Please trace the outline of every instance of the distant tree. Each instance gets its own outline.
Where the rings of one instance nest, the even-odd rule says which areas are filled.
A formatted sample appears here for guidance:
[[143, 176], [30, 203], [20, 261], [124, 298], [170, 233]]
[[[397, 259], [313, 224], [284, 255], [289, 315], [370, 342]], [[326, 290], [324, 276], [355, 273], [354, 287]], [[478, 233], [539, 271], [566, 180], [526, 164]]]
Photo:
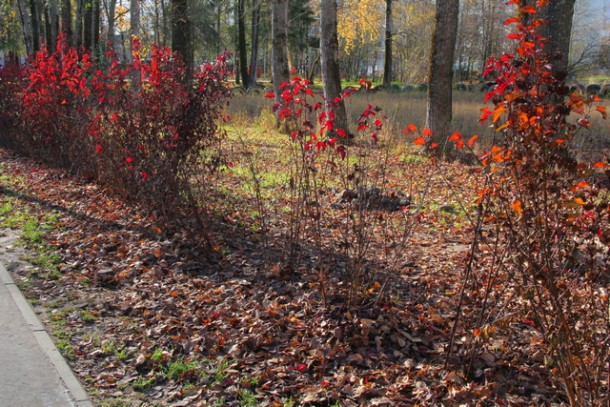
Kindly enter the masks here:
[[15, 58], [22, 53], [24, 44], [28, 53], [32, 51], [32, 42], [31, 21], [28, 16], [27, 6], [23, 0], [19, 0], [15, 3], [9, 2], [0, 2], [0, 49], [5, 51], [11, 58]]
[[[449, 136], [452, 117], [452, 85], [454, 54], [456, 42], [459, 8], [459, 0], [436, 0], [436, 13], [429, 73], [426, 123], [426, 127], [430, 128], [433, 134], [432, 141], [443, 146]], [[436, 154], [440, 154], [441, 148], [434, 150]], [[446, 148], [450, 147], [448, 142]]]
[[257, 72], [259, 41], [259, 34], [260, 18], [261, 4], [262, 0], [253, 0], [252, 14], [251, 31], [251, 53], [250, 60], [249, 79], [248, 81], [251, 87], [256, 84], [257, 76]]
[[248, 72], [247, 53], [246, 25], [245, 0], [237, 0], [236, 15], [238, 34], [238, 47], [239, 69], [239, 73], [243, 87], [247, 89], [250, 85]]
[[383, 86], [389, 87], [393, 78], [393, 55], [392, 51], [393, 39], [393, 29], [392, 6], [392, 0], [386, 0], [385, 32], [385, 43], [384, 66]]
[[338, 23], [337, 27], [340, 50], [339, 57], [343, 73], [349, 78], [355, 79], [359, 77], [372, 75], [371, 80], [375, 78], [378, 58], [382, 56], [383, 49], [379, 46], [381, 39], [384, 35], [384, 28], [386, 16], [386, 0], [342, 0], [338, 9]]
[[[106, 14], [107, 22], [107, 33], [106, 41], [114, 44], [115, 39], [114, 35], [115, 25], [116, 3], [116, 0], [110, 0], [104, 2], [104, 9]], [[70, 0], [63, 0], [66, 1]]]
[[321, 0], [320, 14], [321, 34], [320, 48], [321, 54], [321, 66], [325, 99], [333, 105], [327, 110], [333, 113], [335, 118], [335, 128], [339, 128], [344, 130], [349, 133], [348, 129], [347, 116], [344, 101], [339, 99], [337, 103], [332, 102], [341, 97], [341, 82], [338, 58], [337, 17], [337, 0]]
[[292, 65], [298, 68], [302, 68], [305, 73], [308, 66], [309, 53], [310, 47], [318, 48], [320, 44], [312, 44], [312, 38], [310, 38], [311, 27], [315, 21], [314, 14], [309, 0], [288, 0], [288, 20], [290, 23], [288, 26], [288, 47]]
[[432, 1], [426, 0], [415, 1], [397, 1], [393, 6], [393, 19], [395, 23], [395, 28], [393, 36], [393, 79], [408, 83], [421, 83], [427, 80], [429, 72], [429, 66], [432, 37], [434, 25], [435, 5]]
[[598, 51], [595, 58], [596, 62], [602, 69], [606, 70], [606, 72], [610, 73], [610, 37], [603, 39], [601, 43]]

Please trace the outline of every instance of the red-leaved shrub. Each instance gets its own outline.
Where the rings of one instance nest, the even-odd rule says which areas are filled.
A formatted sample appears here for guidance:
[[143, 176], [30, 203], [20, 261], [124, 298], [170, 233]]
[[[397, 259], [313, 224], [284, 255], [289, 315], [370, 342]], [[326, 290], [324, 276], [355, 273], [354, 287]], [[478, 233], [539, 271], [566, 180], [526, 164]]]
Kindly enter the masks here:
[[[217, 123], [229, 98], [229, 92], [225, 84], [227, 55], [220, 55], [215, 63], [204, 65], [191, 81], [186, 79], [183, 63], [165, 47], [153, 47], [149, 60], [141, 58], [139, 39], [133, 39], [133, 54], [130, 63], [122, 63], [109, 45], [103, 58], [93, 62], [90, 52], [68, 47], [64, 37], [59, 35], [55, 52], [44, 49], [36, 53], [23, 71], [23, 80], [14, 72], [14, 77], [3, 81], [0, 87], [3, 104], [11, 104], [7, 119], [16, 125], [2, 137], [24, 152], [53, 165], [63, 167], [83, 176], [100, 181], [119, 195], [142, 204], [174, 220], [189, 219], [187, 223], [201, 231], [205, 229], [200, 222], [196, 227], [190, 219], [199, 219], [205, 198], [199, 193], [203, 185], [193, 185], [199, 175], [209, 170], [215, 150], [209, 147], [220, 140]], [[8, 71], [3, 70], [3, 75], [10, 76]]]

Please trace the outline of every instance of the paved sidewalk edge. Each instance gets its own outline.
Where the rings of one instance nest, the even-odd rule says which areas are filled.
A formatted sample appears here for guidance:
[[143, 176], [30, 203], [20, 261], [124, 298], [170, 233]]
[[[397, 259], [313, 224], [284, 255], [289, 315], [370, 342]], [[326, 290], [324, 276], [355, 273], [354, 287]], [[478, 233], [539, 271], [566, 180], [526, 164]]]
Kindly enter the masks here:
[[28, 301], [23, 295], [4, 266], [0, 262], [0, 281], [9, 291], [13, 300], [16, 304], [33, 333], [39, 345], [57, 372], [60, 378], [66, 387], [76, 407], [95, 407], [90, 400], [88, 394], [74, 374], [61, 354], [55, 346], [47, 332]]

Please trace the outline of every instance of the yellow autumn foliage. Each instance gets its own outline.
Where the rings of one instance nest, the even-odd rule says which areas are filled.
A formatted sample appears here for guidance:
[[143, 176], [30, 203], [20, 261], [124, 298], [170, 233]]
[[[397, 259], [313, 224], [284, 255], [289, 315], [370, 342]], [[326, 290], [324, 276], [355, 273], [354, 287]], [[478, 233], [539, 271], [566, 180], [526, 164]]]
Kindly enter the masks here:
[[367, 44], [378, 43], [383, 37], [383, 32], [385, 28], [385, 0], [345, 0], [339, 3], [338, 12], [338, 34], [340, 42], [348, 56], [355, 47]]

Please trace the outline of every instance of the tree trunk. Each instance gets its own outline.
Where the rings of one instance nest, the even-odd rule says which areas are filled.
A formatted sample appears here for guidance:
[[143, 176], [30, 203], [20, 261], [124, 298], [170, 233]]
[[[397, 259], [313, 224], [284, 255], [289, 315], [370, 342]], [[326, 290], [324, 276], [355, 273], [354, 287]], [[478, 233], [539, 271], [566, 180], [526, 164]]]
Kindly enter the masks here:
[[97, 50], [99, 42], [100, 31], [101, 15], [101, 0], [92, 0], [93, 6], [93, 11], [92, 9], [93, 14], [92, 27], [92, 50]]
[[85, 10], [84, 11], [83, 25], [84, 37], [83, 46], [87, 49], [93, 52], [95, 51], [98, 43], [99, 34], [100, 12], [100, 0], [92, 0], [84, 5]]
[[253, 0], [252, 19], [252, 23], [251, 42], [252, 40], [250, 63], [249, 82], [252, 86], [256, 84], [257, 74], [258, 51], [259, 39], [259, 30], [260, 14], [261, 0]]
[[168, 44], [168, 39], [170, 36], [170, 31], [168, 28], [168, 15], [167, 8], [165, 0], [160, 0], [161, 13], [162, 23], [162, 33], [161, 42], [160, 44], [164, 46]]
[[215, 23], [216, 31], [218, 34], [218, 38], [216, 46], [216, 53], [221, 55], [222, 51], [222, 47], [221, 30], [222, 26], [221, 25], [222, 9], [223, 3], [217, 0], [215, 3], [216, 9], [216, 18]]
[[83, 22], [83, 47], [88, 50], [92, 51], [92, 46], [93, 40], [92, 41], [93, 34], [92, 36], [93, 18], [94, 14], [93, 11], [93, 6], [92, 2], [88, 2], [83, 5], [84, 9]]
[[545, 53], [550, 57], [552, 68], [559, 80], [565, 79], [569, 73], [569, 55], [575, 0], [553, 0], [548, 2], [546, 6], [542, 11], [543, 18], [548, 22], [540, 27], [539, 32], [543, 37], [547, 38], [544, 48]]
[[386, 13], [385, 42], [384, 69], [383, 86], [389, 88], [391, 84], [393, 77], [393, 57], [392, 53], [393, 33], [392, 3], [392, 0], [386, 0]]
[[24, 43], [26, 48], [26, 52], [29, 56], [34, 52], [33, 44], [33, 38], [31, 20], [29, 17], [28, 12], [26, 5], [23, 0], [18, 0], [18, 5], [20, 17], [23, 29]]
[[323, 81], [324, 95], [327, 102], [329, 113], [334, 112], [335, 120], [335, 128], [343, 129], [349, 135], [345, 105], [342, 99], [335, 103], [336, 98], [341, 98], [341, 82], [339, 65], [338, 60], [337, 16], [337, 4], [336, 0], [321, 0], [320, 14], [321, 34], [320, 48], [321, 54], [321, 68]]
[[108, 0], [104, 2], [105, 6], [105, 9], [107, 17], [108, 28], [107, 29], [107, 36], [106, 40], [115, 46], [115, 39], [114, 32], [115, 22], [116, 4], [116, 0]]
[[171, 0], [172, 40], [172, 48], [174, 52], [178, 53], [184, 62], [187, 74], [186, 80], [190, 80], [193, 66], [193, 53], [191, 41], [191, 34], [190, 19], [188, 13], [188, 0]]
[[65, 35], [66, 39], [68, 45], [73, 46], [75, 45], [74, 40], [74, 34], [72, 26], [72, 6], [70, 0], [62, 0], [62, 5], [61, 18], [62, 22], [61, 25], [61, 32]]
[[319, 49], [315, 49], [315, 55], [312, 62], [308, 65], [308, 68], [307, 77], [309, 81], [313, 86], [315, 77], [314, 78], [318, 65], [320, 62], [320, 54]]
[[75, 21], [75, 46], [78, 47], [84, 46], [83, 25], [86, 11], [85, 7], [84, 0], [77, 0], [76, 16]]
[[446, 141], [450, 133], [452, 114], [452, 86], [454, 54], [456, 41], [459, 9], [459, 0], [436, 0], [436, 11], [428, 85], [426, 125], [432, 132], [432, 142], [440, 145], [438, 149], [434, 150], [435, 155], [443, 154], [443, 145], [447, 144], [444, 151], [448, 156], [451, 147]]
[[32, 42], [33, 52], [37, 52], [40, 48], [41, 24], [41, 22], [37, 0], [29, 0], [30, 12], [31, 17], [32, 37]]
[[43, 14], [44, 18], [43, 22], [44, 32], [44, 42], [48, 50], [52, 52], [55, 50], [55, 41], [53, 40], [51, 22], [51, 13], [49, 5], [43, 5]]
[[244, 88], [248, 89], [250, 86], [248, 71], [247, 54], [246, 34], [245, 25], [245, 0], [237, 0], [237, 12], [238, 34], [238, 43], [239, 63], [241, 79]]
[[48, 29], [49, 30], [47, 34], [49, 48], [55, 51], [58, 33], [59, 21], [58, 17], [59, 13], [58, 4], [58, 0], [49, 0], [47, 9]]
[[161, 41], [160, 38], [162, 29], [161, 25], [160, 10], [159, 0], [154, 0], [154, 39], [155, 43], [161, 45]]
[[[130, 0], [130, 44], [134, 37], [139, 37], [140, 33], [139, 26], [140, 28], [140, 7], [139, 0]], [[132, 54], [134, 50], [130, 47]]]
[[280, 88], [281, 84], [289, 81], [288, 50], [288, 0], [273, 0], [272, 9], [272, 77], [276, 103], [282, 104], [281, 92]]

